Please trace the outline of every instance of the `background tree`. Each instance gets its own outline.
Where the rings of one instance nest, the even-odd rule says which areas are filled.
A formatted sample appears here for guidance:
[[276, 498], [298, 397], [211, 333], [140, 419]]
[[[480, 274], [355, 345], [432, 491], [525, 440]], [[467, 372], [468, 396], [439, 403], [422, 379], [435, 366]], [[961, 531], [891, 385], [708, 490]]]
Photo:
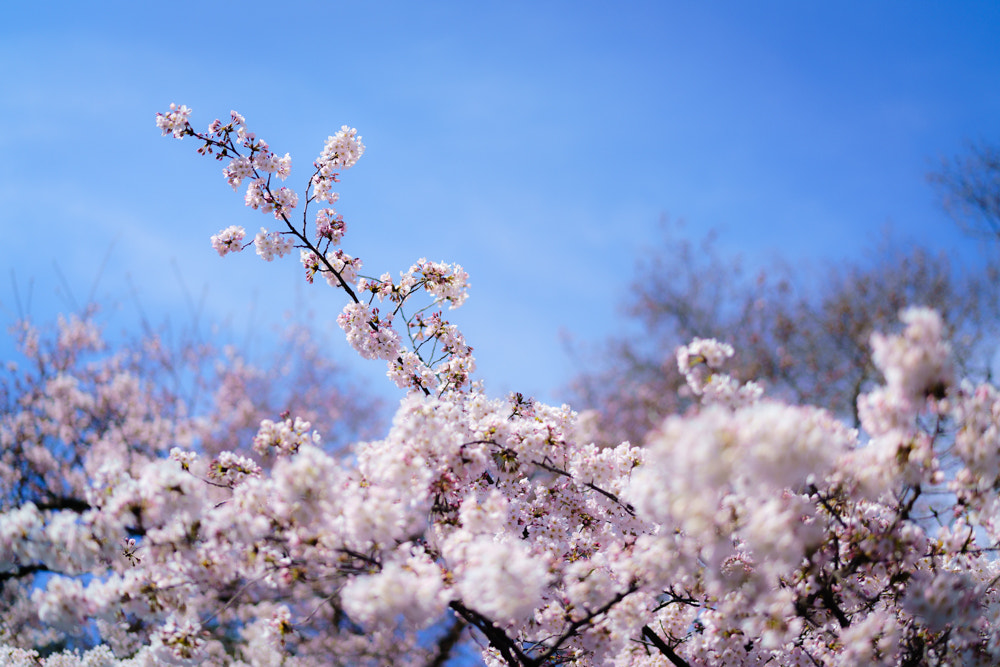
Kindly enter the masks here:
[[[91, 305], [80, 314], [62, 318], [48, 326], [37, 326], [23, 318], [10, 329], [18, 340], [22, 359], [8, 361], [0, 378], [0, 514], [31, 504], [42, 512], [79, 518], [94, 511], [91, 481], [102, 461], [120, 460], [123, 472], [134, 472], [150, 461], [165, 457], [173, 447], [195, 448], [211, 459], [251, 442], [263, 419], [279, 420], [288, 409], [324, 428], [326, 451], [335, 452], [380, 428], [382, 402], [362, 389], [337, 362], [324, 353], [306, 326], [290, 322], [269, 352], [267, 365], [250, 363], [235, 345], [219, 345], [198, 334], [196, 327], [172, 333], [169, 327], [154, 328], [143, 318], [143, 336], [124, 336], [113, 342], [102, 332], [97, 306]], [[72, 558], [54, 564], [41, 558], [44, 546], [35, 553], [5, 552], [0, 559], [0, 641], [59, 649], [67, 644], [39, 628], [37, 615], [29, 610], [30, 594], [42, 577], [78, 573]]]
[[808, 403], [826, 408], [857, 425], [857, 398], [881, 379], [871, 360], [870, 335], [895, 328], [899, 312], [908, 306], [928, 306], [942, 314], [961, 370], [981, 376], [988, 366], [988, 349], [984, 346], [996, 331], [1000, 310], [995, 269], [957, 271], [949, 256], [912, 245], [904, 246], [887, 237], [867, 260], [827, 266], [816, 272], [793, 269], [780, 261], [751, 274], [740, 257], [720, 252], [714, 231], [696, 243], [678, 235], [676, 226], [665, 222], [657, 249], [641, 259], [623, 310], [626, 317], [638, 325], [641, 333], [610, 340], [596, 357], [602, 360], [594, 371], [581, 374], [570, 387], [575, 406], [597, 409], [602, 437], [608, 442], [639, 441], [666, 416], [684, 411], [693, 401], [672, 352], [695, 337], [716, 338], [734, 345], [739, 352], [730, 363], [734, 376], [763, 384], [769, 394], [797, 403]]
[[942, 198], [943, 205], [961, 227], [971, 235], [1000, 241], [1000, 147], [984, 142], [971, 144], [965, 154], [943, 160], [940, 169], [929, 176], [929, 180], [936, 186]]

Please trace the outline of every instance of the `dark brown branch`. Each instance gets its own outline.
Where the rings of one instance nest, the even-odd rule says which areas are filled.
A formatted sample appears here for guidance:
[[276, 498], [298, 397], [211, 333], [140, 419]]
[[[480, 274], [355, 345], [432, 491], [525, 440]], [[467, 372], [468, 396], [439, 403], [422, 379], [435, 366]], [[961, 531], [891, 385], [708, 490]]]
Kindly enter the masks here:
[[453, 650], [461, 638], [462, 633], [466, 627], [466, 621], [456, 614], [447, 632], [437, 641], [437, 652], [434, 658], [427, 665], [427, 667], [443, 667], [451, 656]]
[[36, 507], [41, 511], [50, 510], [70, 510], [81, 514], [93, 508], [89, 503], [80, 499], [71, 497], [56, 497], [48, 500], [36, 503]]
[[669, 660], [673, 664], [677, 667], [690, 667], [689, 663], [682, 658], [661, 638], [647, 625], [642, 628], [642, 637], [647, 640]]
[[496, 649], [507, 664], [511, 667], [524, 667], [534, 664], [531, 660], [506, 633], [481, 614], [465, 606], [461, 602], [453, 601], [449, 605], [461, 618], [481, 631], [486, 637], [492, 647]]
[[0, 585], [11, 579], [18, 579], [38, 572], [49, 571], [45, 566], [38, 564], [22, 566], [13, 571], [0, 572]]
[[828, 611], [832, 613], [837, 620], [841, 628], [848, 628], [850, 625], [850, 621], [844, 612], [840, 608], [830, 588], [824, 586], [821, 592], [820, 597]]

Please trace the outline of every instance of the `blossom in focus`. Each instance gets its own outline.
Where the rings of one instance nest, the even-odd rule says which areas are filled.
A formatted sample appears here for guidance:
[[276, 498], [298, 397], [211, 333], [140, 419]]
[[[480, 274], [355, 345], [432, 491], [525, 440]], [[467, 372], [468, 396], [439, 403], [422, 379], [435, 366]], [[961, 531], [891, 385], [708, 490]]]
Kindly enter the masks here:
[[348, 341], [363, 358], [390, 360], [394, 359], [399, 355], [401, 344], [399, 336], [391, 327], [391, 319], [379, 319], [378, 309], [370, 309], [361, 303], [349, 303], [338, 317], [337, 322], [345, 332]]
[[179, 106], [171, 102], [170, 107], [170, 111], [165, 114], [157, 113], [156, 122], [157, 126], [162, 130], [163, 135], [171, 134], [176, 138], [182, 138], [184, 132], [189, 126], [188, 118], [192, 110], [184, 105]]
[[212, 236], [211, 241], [212, 247], [218, 252], [220, 256], [224, 256], [232, 252], [237, 252], [243, 249], [242, 242], [245, 237], [245, 230], [242, 226], [232, 225]]
[[338, 194], [332, 190], [332, 185], [338, 181], [338, 169], [346, 170], [353, 166], [364, 153], [365, 147], [355, 129], [344, 125], [340, 131], [328, 138], [320, 155], [314, 163], [317, 170], [311, 181], [313, 188], [313, 195], [317, 200], [332, 203], [337, 202]]
[[348, 169], [356, 164], [365, 151], [365, 147], [355, 128], [343, 125], [340, 131], [329, 137], [320, 156], [317, 161], [322, 164], [344, 169]]
[[280, 258], [289, 253], [293, 247], [293, 243], [291, 239], [277, 232], [268, 232], [263, 226], [260, 231], [256, 236], [254, 242], [258, 255], [267, 261], [272, 261], [276, 256]]

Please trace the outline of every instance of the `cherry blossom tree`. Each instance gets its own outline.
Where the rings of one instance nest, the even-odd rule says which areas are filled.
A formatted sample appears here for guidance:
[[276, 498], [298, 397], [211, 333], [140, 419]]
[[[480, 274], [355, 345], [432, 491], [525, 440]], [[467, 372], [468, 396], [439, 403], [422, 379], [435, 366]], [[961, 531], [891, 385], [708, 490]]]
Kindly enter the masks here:
[[[52, 535], [41, 540], [74, 538], [75, 527], [94, 507], [90, 482], [105, 462], [116, 461], [124, 470], [133, 471], [166, 455], [177, 445], [196, 447], [209, 459], [252, 439], [263, 418], [277, 417], [291, 405], [327, 426], [326, 451], [337, 451], [378, 422], [382, 404], [351, 382], [343, 369], [324, 354], [304, 325], [289, 324], [272, 350], [273, 361], [265, 367], [248, 362], [230, 346], [220, 349], [194, 332], [155, 332], [144, 319], [145, 334], [141, 338], [110, 341], [101, 330], [99, 309], [93, 305], [46, 328], [21, 318], [13, 329], [23, 359], [7, 362], [0, 384], [2, 458], [0, 462], [0, 508], [5, 512], [32, 506], [53, 520], [46, 528]], [[38, 613], [26, 606], [32, 590], [47, 576], [81, 574], [76, 560], [65, 555], [50, 561], [38, 556], [53, 546], [37, 543], [28, 552], [4, 551], [0, 580], [5, 612], [0, 619], [0, 641], [18, 639], [20, 643], [57, 647], [74, 642], [39, 625]]]
[[[884, 380], [858, 399], [859, 432], [821, 408], [781, 402], [723, 372], [737, 350], [715, 339], [697, 338], [679, 350], [675, 361], [697, 403], [686, 415], [666, 417], [649, 435], [646, 446], [597, 447], [585, 422], [567, 406], [547, 406], [520, 395], [490, 399], [475, 380], [472, 350], [443, 313], [466, 300], [467, 277], [458, 265], [419, 260], [397, 276], [365, 277], [359, 260], [340, 248], [346, 226], [334, 208], [333, 182], [364, 153], [361, 138], [347, 126], [327, 140], [301, 198], [280, 185], [292, 167], [249, 131], [237, 113], [196, 133], [184, 106], [156, 118], [163, 133], [194, 140], [225, 163], [224, 176], [234, 188], [246, 187], [245, 203], [274, 217], [277, 227], [249, 239], [241, 227], [229, 227], [210, 239], [221, 256], [251, 247], [269, 262], [297, 250], [307, 280], [326, 280], [346, 302], [339, 321], [351, 346], [364, 357], [384, 361], [389, 378], [406, 392], [385, 438], [357, 443], [347, 458], [318, 448], [316, 432], [297, 415], [262, 422], [249, 447], [208, 456], [171, 421], [172, 449], [166, 458], [123, 439], [110, 455], [89, 449], [72, 481], [86, 492], [87, 507], [74, 511], [25, 498], [0, 514], [1, 573], [13, 582], [26, 567], [61, 572], [5, 601], [5, 617], [22, 618], [32, 633], [5, 636], [0, 659], [15, 665], [237, 664], [242, 665], [444, 665], [456, 641], [471, 636], [485, 665], [852, 665], [995, 664], [999, 658], [996, 548], [1000, 513], [1000, 395], [993, 386], [960, 381], [942, 318], [930, 308], [906, 309], [901, 333], [871, 336], [872, 358]], [[49, 400], [71, 439], [80, 411]], [[16, 442], [16, 416], [4, 415], [3, 443]], [[52, 654], [45, 646], [69, 638], [78, 650]], [[947, 468], [938, 462], [945, 446], [958, 463]]]

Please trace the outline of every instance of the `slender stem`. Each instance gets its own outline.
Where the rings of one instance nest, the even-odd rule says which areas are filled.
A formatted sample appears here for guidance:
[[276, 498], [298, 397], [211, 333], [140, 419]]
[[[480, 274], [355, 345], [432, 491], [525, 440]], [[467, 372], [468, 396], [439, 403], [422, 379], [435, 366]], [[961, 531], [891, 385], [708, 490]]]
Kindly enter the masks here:
[[623, 502], [613, 493], [601, 488], [590, 482], [584, 482], [576, 478], [569, 472], [562, 470], [544, 462], [536, 461], [532, 461], [533, 464], [543, 469], [558, 475], [566, 477], [573, 480], [613, 501], [624, 509], [631, 516], [635, 515], [634, 508], [629, 504]]
[[571, 624], [566, 630], [544, 653], [533, 659], [531, 663], [532, 667], [539, 667], [556, 654], [564, 643], [577, 634], [580, 629], [592, 623], [595, 618], [604, 614], [626, 597], [637, 590], [638, 586], [634, 583], [625, 590], [619, 593], [603, 606]]

